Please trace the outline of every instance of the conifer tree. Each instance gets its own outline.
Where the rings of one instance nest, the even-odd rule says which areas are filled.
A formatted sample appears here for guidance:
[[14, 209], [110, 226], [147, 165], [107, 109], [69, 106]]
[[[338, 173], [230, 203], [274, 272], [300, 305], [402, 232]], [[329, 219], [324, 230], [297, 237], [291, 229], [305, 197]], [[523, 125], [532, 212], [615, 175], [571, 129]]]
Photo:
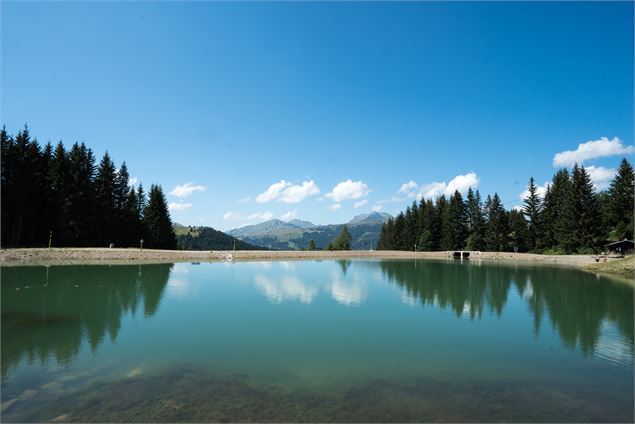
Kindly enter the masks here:
[[478, 190], [474, 193], [470, 187], [468, 190], [466, 209], [467, 208], [468, 235], [467, 246], [467, 250], [476, 250], [480, 251], [485, 249], [485, 220], [483, 214], [483, 208], [479, 191]]
[[560, 169], [554, 176], [552, 180], [552, 184], [549, 186], [545, 195], [543, 213], [543, 223], [544, 227], [543, 236], [543, 243], [546, 248], [554, 248], [563, 249], [564, 242], [567, 238], [567, 221], [571, 220], [566, 215], [565, 208], [566, 198], [571, 191], [571, 179], [568, 170], [564, 169]]
[[507, 215], [496, 192], [493, 197], [488, 199], [488, 218], [486, 234], [486, 240], [487, 250], [492, 251], [505, 251], [507, 244], [508, 230]]
[[116, 168], [107, 151], [106, 151], [98, 167], [95, 181], [97, 192], [97, 198], [99, 213], [98, 227], [100, 231], [99, 238], [99, 243], [106, 246], [113, 242], [117, 242], [116, 238], [117, 218], [117, 209], [115, 189], [116, 189]]
[[528, 250], [529, 243], [531, 239], [528, 223], [524, 217], [524, 213], [514, 209], [511, 209], [507, 215], [507, 219], [509, 231], [508, 238], [508, 245], [506, 250], [511, 251], [518, 249], [519, 252], [524, 252]]
[[444, 216], [443, 233], [443, 242], [445, 250], [459, 250], [464, 248], [466, 244], [468, 232], [466, 207], [463, 201], [462, 196], [458, 190], [450, 197], [449, 203]]
[[607, 206], [607, 223], [611, 229], [610, 238], [614, 240], [629, 239], [633, 240], [633, 222], [634, 200], [634, 169], [624, 157], [620, 165], [617, 173], [610, 185], [608, 192], [609, 198]]
[[541, 231], [541, 221], [542, 205], [533, 176], [529, 180], [527, 197], [523, 200], [524, 204], [522, 211], [528, 222], [527, 234], [528, 236], [527, 242], [529, 251], [540, 247], [539, 242], [539, 238]]
[[351, 250], [351, 236], [349, 231], [346, 225], [344, 225], [341, 231], [335, 240], [333, 244], [334, 250]]
[[147, 233], [147, 239], [144, 244], [149, 248], [162, 249], [176, 249], [176, 238], [172, 222], [169, 214], [167, 202], [162, 189], [159, 185], [153, 184], [150, 189], [148, 201], [144, 211], [144, 222]]

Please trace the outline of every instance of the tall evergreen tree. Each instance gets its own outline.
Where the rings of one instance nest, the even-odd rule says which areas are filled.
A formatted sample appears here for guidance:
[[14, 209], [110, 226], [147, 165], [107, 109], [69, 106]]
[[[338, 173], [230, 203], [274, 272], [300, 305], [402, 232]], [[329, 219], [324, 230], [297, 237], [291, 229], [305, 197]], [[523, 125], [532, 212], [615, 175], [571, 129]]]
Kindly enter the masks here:
[[608, 190], [609, 198], [607, 206], [607, 222], [610, 228], [610, 232], [609, 237], [614, 240], [616, 239], [620, 240], [624, 238], [633, 239], [633, 222], [635, 179], [633, 167], [624, 157], [620, 165], [617, 173], [610, 185]]
[[492, 251], [502, 251], [506, 250], [509, 232], [506, 212], [503, 207], [499, 197], [497, 193], [490, 199], [488, 195], [488, 216], [486, 234], [486, 242], [487, 250]]
[[97, 193], [97, 199], [99, 211], [99, 222], [98, 226], [99, 232], [99, 241], [100, 245], [107, 245], [117, 241], [117, 210], [115, 188], [116, 190], [116, 168], [107, 151], [106, 151], [98, 167], [95, 182]]
[[531, 237], [528, 224], [524, 216], [524, 213], [514, 209], [512, 209], [507, 214], [507, 219], [509, 232], [508, 237], [508, 245], [506, 250], [511, 251], [517, 250], [520, 252], [527, 252]]
[[568, 236], [567, 235], [568, 222], [571, 218], [566, 215], [565, 208], [566, 198], [572, 189], [571, 177], [567, 169], [560, 169], [554, 176], [551, 183], [546, 191], [542, 216], [543, 220], [543, 225], [542, 244], [547, 248], [554, 248], [563, 249], [563, 245]]
[[538, 195], [538, 190], [533, 176], [529, 179], [528, 194], [524, 201], [524, 205], [522, 211], [528, 222], [527, 234], [528, 236], [527, 242], [529, 251], [540, 247], [541, 224], [542, 203], [540, 198]]
[[449, 203], [444, 215], [443, 228], [443, 242], [445, 250], [460, 250], [464, 248], [467, 242], [468, 230], [466, 206], [463, 201], [462, 196], [458, 190], [450, 198]]
[[351, 239], [352, 241], [351, 235], [346, 225], [344, 225], [342, 229], [336, 238], [333, 244], [333, 250], [351, 250]]
[[480, 194], [478, 190], [474, 193], [470, 187], [468, 190], [466, 209], [467, 208], [468, 235], [467, 246], [467, 250], [476, 250], [480, 251], [485, 249], [485, 222]]
[[167, 202], [162, 189], [159, 185], [153, 184], [150, 189], [148, 201], [144, 211], [144, 222], [147, 233], [147, 239], [143, 245], [155, 249], [176, 249], [176, 238], [172, 222], [169, 214]]

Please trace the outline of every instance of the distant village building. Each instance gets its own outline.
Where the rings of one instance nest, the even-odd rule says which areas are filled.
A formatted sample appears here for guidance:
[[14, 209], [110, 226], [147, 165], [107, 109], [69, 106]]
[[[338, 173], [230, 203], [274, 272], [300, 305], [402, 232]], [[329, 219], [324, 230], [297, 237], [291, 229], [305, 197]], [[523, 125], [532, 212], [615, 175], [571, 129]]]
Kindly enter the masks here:
[[614, 253], [622, 254], [631, 253], [634, 251], [634, 245], [635, 243], [631, 240], [624, 239], [624, 240], [612, 242], [607, 245], [609, 252]]

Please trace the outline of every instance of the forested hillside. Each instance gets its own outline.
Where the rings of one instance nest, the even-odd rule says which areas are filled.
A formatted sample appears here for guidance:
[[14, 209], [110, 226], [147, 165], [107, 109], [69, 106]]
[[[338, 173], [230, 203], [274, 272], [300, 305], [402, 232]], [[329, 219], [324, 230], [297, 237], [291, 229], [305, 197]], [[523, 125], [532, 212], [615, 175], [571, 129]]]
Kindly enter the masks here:
[[108, 247], [112, 242], [117, 247], [139, 246], [140, 240], [144, 239], [144, 248], [176, 249], [176, 239], [164, 194], [160, 185], [152, 184], [147, 197], [141, 184], [136, 187], [130, 186], [129, 174], [124, 161], [118, 169], [106, 151], [98, 165], [92, 150], [83, 143], [74, 143], [68, 150], [61, 141], [54, 146], [49, 142], [42, 148], [26, 127], [13, 137], [3, 128], [0, 135], [2, 152], [1, 192], [2, 196], [1, 211], [2, 228], [0, 244], [4, 247], [27, 247], [48, 246], [49, 238], [53, 247], [79, 246]]
[[200, 226], [198, 227], [186, 227], [181, 231], [177, 231], [177, 240], [179, 248], [185, 250], [268, 250], [262, 247], [253, 245], [226, 234], [222, 232], [209, 227]]
[[488, 196], [483, 203], [479, 192], [469, 189], [466, 200], [458, 191], [448, 198], [441, 196], [436, 199], [422, 199], [419, 203], [415, 202], [395, 218], [389, 220], [382, 227], [378, 249], [391, 250], [418, 250], [422, 251], [455, 250], [512, 251], [516, 248], [521, 252], [529, 251], [539, 253], [596, 253], [604, 250], [607, 241], [633, 237], [634, 179], [633, 166], [624, 158], [608, 190], [597, 193], [585, 168], [576, 164], [570, 173], [567, 169], [560, 169], [554, 176], [543, 197], [539, 197], [533, 177], [529, 182], [529, 195], [525, 198], [522, 210], [505, 210], [498, 195]]

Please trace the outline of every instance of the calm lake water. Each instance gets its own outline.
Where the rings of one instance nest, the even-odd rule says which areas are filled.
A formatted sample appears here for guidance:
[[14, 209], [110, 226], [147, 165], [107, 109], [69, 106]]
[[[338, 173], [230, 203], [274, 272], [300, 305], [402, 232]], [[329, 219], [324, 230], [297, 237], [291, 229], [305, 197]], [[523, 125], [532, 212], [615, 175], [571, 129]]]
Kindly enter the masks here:
[[49, 421], [167, 422], [226, 421], [618, 421], [633, 421], [634, 305], [633, 287], [572, 269], [458, 261], [374, 261], [358, 260], [91, 266], [10, 267], [1, 268], [2, 344], [2, 422]]

